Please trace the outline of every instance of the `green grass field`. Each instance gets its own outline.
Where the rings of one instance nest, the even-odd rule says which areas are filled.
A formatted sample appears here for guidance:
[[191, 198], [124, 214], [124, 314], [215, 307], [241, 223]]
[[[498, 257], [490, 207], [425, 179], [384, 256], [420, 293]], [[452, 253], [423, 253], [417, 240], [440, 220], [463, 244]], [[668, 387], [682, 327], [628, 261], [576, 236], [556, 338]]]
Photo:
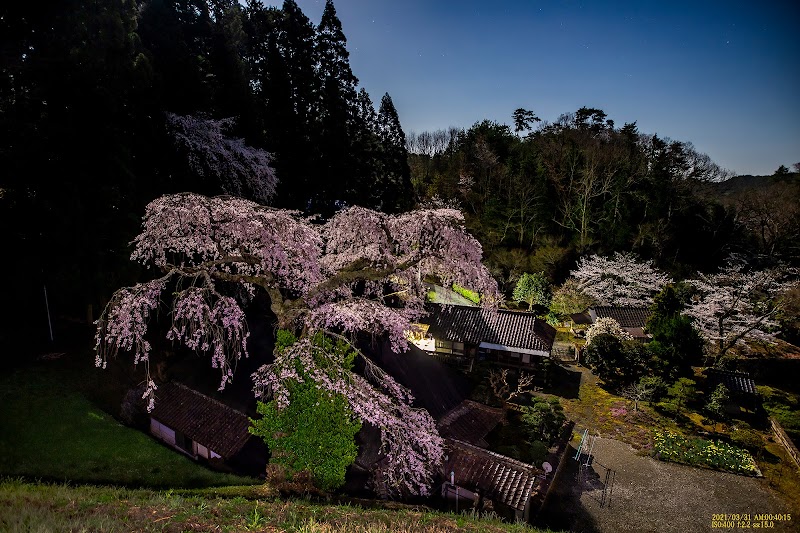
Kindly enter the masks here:
[[388, 532], [502, 532], [543, 531], [520, 524], [503, 523], [498, 520], [435, 512], [423, 508], [385, 509], [366, 509], [358, 506], [313, 503], [305, 500], [253, 499], [253, 494], [246, 491], [244, 496], [235, 495], [235, 491], [224, 491], [220, 496], [215, 489], [172, 491], [85, 486], [75, 487], [62, 484], [35, 484], [12, 479], [0, 480], [0, 531], [102, 531], [107, 532], [152, 531], [271, 531], [315, 533]]
[[45, 363], [21, 369], [0, 379], [0, 474], [63, 482], [94, 483], [148, 487], [190, 488], [257, 483], [253, 479], [214, 472], [162, 445], [142, 432], [124, 426], [89, 402], [79, 391], [76, 381], [81, 377], [76, 371], [49, 363]]

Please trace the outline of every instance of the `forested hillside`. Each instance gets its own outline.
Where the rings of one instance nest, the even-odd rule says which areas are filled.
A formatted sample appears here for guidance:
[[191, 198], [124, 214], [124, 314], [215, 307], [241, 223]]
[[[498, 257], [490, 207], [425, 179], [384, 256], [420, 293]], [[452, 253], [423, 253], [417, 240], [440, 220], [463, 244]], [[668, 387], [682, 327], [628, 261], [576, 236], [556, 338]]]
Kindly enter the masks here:
[[513, 114], [515, 128], [485, 120], [465, 131], [454, 129], [408, 135], [412, 178], [417, 198], [458, 204], [466, 213], [470, 230], [480, 239], [496, 276], [508, 293], [522, 272], [544, 271], [553, 282], [561, 282], [580, 255], [595, 253], [607, 255], [615, 251], [632, 251], [680, 277], [714, 269], [731, 253], [741, 254], [758, 263], [772, 265], [781, 261], [796, 265], [800, 259], [800, 235], [796, 224], [800, 194], [797, 172], [749, 180], [732, 177], [688, 142], [676, 141], [639, 131], [635, 122], [618, 127], [602, 110], [585, 108], [559, 116], [553, 123], [542, 122], [532, 112], [520, 109]]
[[434, 202], [458, 205], [467, 215], [468, 229], [478, 236], [489, 264], [507, 296], [521, 273], [543, 271], [552, 282], [560, 283], [581, 254], [631, 250], [677, 276], [716, 268], [733, 251], [767, 264], [800, 262], [797, 174], [786, 169], [751, 186], [726, 187], [728, 174], [686, 141], [674, 141], [639, 131], [635, 123], [618, 126], [600, 109], [582, 108], [545, 123], [524, 108], [508, 114], [514, 128], [485, 120], [469, 128], [405, 135], [389, 93], [371, 99], [350, 67], [345, 32], [330, 0], [319, 21], [310, 21], [293, 0], [276, 9], [255, 0], [139, 0], [6, 2], [0, 8], [0, 213], [6, 300], [14, 304], [3, 306], [3, 342], [22, 339], [25, 330], [38, 340], [48, 337], [47, 308], [59, 327], [65, 320], [86, 323], [97, 317], [114, 288], [134, 282], [139, 274], [129, 259], [130, 242], [138, 231], [145, 204], [163, 194], [190, 191], [208, 195], [229, 194], [328, 217], [341, 206], [356, 204], [392, 213]]
[[91, 2], [76, 0], [66, 2], [4, 3], [0, 9], [0, 218], [5, 275], [7, 299], [16, 304], [4, 306], [4, 325], [34, 324], [36, 338], [47, 336], [44, 287], [52, 315], [87, 321], [89, 304], [95, 319], [114, 288], [136, 281], [129, 259], [129, 243], [138, 231], [146, 203], [163, 194], [182, 191], [243, 196], [274, 205], [328, 215], [345, 202], [395, 212], [412, 207], [404, 135], [390, 95], [384, 93], [376, 107], [350, 68], [345, 36], [332, 2], [328, 2], [320, 22], [310, 22], [293, 0], [287, 0], [280, 10], [252, 0], [243, 5], [233, 0], [132, 0]]

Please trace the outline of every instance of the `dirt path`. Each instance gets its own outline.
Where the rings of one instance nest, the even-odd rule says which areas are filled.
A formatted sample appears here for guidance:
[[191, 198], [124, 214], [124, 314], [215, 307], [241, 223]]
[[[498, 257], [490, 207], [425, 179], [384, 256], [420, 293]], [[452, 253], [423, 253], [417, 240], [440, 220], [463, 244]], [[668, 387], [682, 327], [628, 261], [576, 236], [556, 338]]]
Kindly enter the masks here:
[[[788, 506], [768, 489], [764, 480], [668, 463], [637, 455], [634, 449], [623, 443], [612, 439], [599, 438], [593, 449], [594, 460], [587, 469], [580, 469], [574, 458], [574, 449], [541, 518], [542, 524], [553, 528], [579, 532], [670, 532], [743, 531], [748, 528], [726, 527], [712, 527], [712, 517], [716, 514], [738, 514], [749, 513], [751, 517], [750, 529], [755, 529], [755, 514], [766, 513], [777, 514], [789, 512]], [[770, 531], [800, 531], [800, 517], [794, 516], [791, 521], [775, 522]], [[610, 469], [614, 479], [605, 477]]]

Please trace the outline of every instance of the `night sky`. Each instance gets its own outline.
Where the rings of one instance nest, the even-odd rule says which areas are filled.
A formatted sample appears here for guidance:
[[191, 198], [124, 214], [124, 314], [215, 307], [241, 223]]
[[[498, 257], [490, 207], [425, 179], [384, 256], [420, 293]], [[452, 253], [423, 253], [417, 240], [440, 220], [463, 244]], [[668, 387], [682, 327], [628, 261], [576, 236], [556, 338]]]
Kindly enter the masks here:
[[[582, 106], [602, 108], [617, 125], [636, 120], [640, 131], [692, 143], [721, 166], [739, 174], [771, 174], [781, 164], [791, 167], [800, 157], [800, 1], [737, 2], [731, 1], [658, 2], [643, 0], [629, 2], [517, 1], [333, 0], [348, 40], [353, 72], [377, 103], [384, 91], [391, 94], [406, 133], [457, 126], [467, 128], [483, 118], [511, 125], [511, 112], [520, 106], [534, 111], [543, 120], [554, 121], [562, 113], [574, 111]], [[325, 0], [296, 0], [313, 23], [318, 25]]]

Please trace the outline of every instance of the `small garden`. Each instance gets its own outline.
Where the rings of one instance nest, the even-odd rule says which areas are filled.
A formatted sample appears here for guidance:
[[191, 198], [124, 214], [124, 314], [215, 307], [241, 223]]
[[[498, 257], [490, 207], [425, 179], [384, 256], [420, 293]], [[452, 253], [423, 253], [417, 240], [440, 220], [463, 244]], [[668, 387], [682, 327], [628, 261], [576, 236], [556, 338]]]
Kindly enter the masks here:
[[666, 461], [721, 470], [739, 474], [760, 476], [760, 472], [753, 458], [748, 451], [720, 441], [715, 442], [700, 438], [688, 438], [680, 434], [668, 431], [654, 431], [654, 451], [656, 458]]

